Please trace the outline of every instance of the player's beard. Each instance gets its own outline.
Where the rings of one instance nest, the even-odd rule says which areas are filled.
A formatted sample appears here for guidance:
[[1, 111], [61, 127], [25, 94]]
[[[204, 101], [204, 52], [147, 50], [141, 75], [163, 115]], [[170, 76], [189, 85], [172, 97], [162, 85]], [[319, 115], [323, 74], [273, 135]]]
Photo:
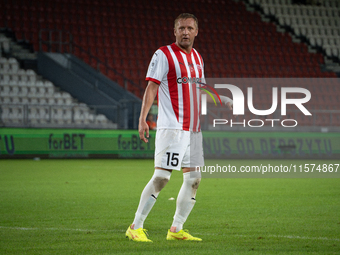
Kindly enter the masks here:
[[193, 44], [193, 41], [189, 40], [191, 39], [186, 40], [182, 39], [179, 44], [181, 47], [185, 49], [192, 48]]

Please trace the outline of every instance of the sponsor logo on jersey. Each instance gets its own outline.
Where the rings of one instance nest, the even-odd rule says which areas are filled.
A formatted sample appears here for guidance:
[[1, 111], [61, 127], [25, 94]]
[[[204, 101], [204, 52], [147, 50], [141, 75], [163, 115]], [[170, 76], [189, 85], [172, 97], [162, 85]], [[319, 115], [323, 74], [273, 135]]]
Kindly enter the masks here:
[[186, 84], [190, 83], [192, 84], [197, 83], [201, 83], [202, 78], [192, 77], [178, 77], [177, 79], [177, 83], [180, 84]]

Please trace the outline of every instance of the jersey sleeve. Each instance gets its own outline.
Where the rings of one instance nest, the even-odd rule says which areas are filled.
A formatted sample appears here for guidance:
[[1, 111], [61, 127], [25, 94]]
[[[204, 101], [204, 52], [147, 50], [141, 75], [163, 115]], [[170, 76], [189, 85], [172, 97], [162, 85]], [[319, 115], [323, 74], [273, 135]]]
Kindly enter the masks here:
[[167, 59], [165, 55], [162, 50], [157, 50], [154, 54], [149, 65], [146, 77], [147, 82], [148, 81], [152, 81], [158, 84], [159, 85], [164, 78], [164, 77], [168, 72], [169, 68]]

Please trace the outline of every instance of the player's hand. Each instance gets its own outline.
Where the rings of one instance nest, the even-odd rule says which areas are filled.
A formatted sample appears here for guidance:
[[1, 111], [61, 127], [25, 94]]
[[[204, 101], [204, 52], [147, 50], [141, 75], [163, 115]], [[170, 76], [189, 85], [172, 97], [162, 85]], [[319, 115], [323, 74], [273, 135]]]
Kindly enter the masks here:
[[[148, 143], [148, 139], [147, 138], [149, 138], [149, 127], [145, 120], [144, 121], [140, 121], [139, 124], [139, 129], [138, 127], [140, 139], [146, 143]], [[144, 134], [146, 133], [146, 138], [145, 135]]]
[[231, 110], [233, 109], [232, 104], [229, 102], [225, 104], [228, 109]]
[[220, 98], [222, 102], [228, 109], [228, 110], [232, 110], [233, 108], [233, 100], [231, 98], [224, 96], [220, 95]]

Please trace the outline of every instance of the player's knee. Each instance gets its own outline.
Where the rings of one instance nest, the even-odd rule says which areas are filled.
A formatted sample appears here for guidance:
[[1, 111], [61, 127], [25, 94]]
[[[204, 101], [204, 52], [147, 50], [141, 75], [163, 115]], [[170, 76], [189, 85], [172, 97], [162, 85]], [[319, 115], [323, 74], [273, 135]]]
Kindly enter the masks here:
[[160, 192], [165, 186], [168, 182], [170, 180], [171, 172], [164, 170], [156, 169], [153, 178], [153, 182], [155, 190], [156, 193]]
[[199, 186], [201, 179], [202, 178], [195, 178], [193, 181], [192, 185], [192, 189], [197, 190]]
[[153, 182], [155, 189], [156, 192], [160, 192], [165, 186], [168, 182], [170, 178], [164, 177], [155, 177]]
[[190, 173], [189, 177], [190, 175], [189, 181], [191, 186], [193, 190], [197, 190], [201, 181], [201, 173], [199, 172], [190, 172]]

